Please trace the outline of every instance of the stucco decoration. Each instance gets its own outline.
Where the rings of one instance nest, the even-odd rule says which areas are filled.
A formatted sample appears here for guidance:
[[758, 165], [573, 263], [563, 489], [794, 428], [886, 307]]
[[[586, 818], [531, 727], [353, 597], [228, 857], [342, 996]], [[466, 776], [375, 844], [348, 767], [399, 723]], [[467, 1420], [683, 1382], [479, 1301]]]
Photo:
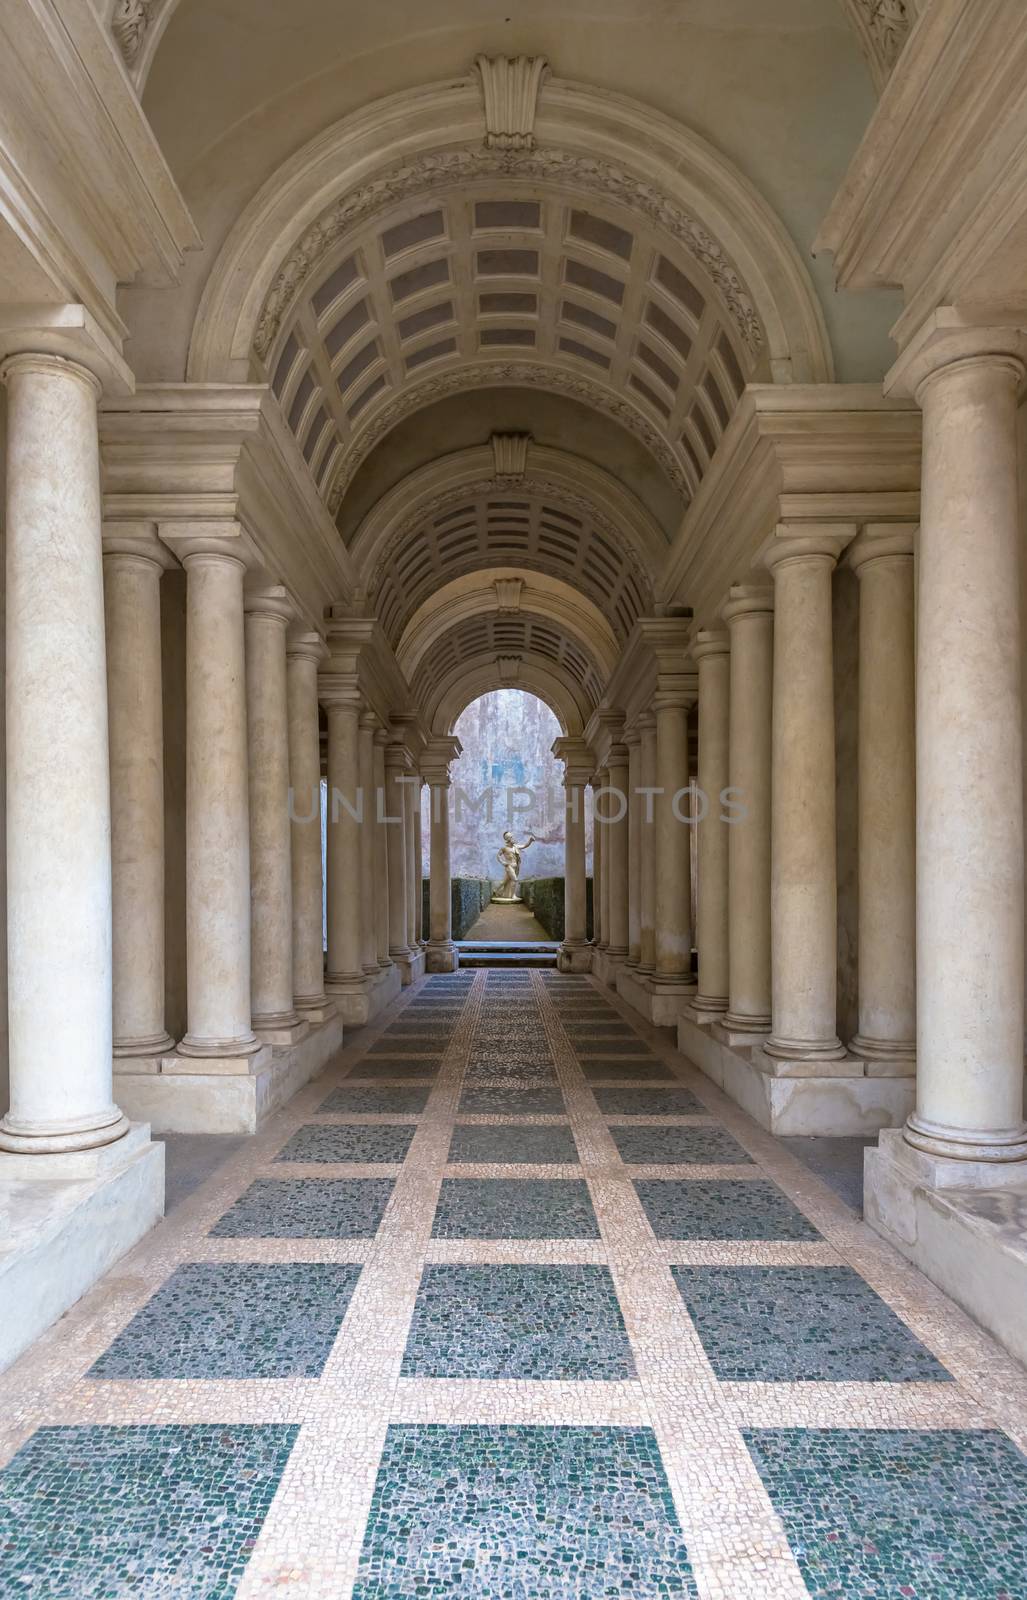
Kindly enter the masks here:
[[254, 351], [263, 362], [273, 347], [284, 318], [313, 270], [355, 225], [411, 196], [443, 188], [456, 188], [491, 177], [508, 177], [535, 184], [549, 184], [611, 198], [644, 215], [692, 253], [712, 279], [749, 353], [757, 359], [766, 339], [758, 312], [739, 274], [718, 241], [700, 221], [673, 203], [661, 190], [624, 166], [572, 151], [547, 148], [542, 150], [498, 150], [464, 149], [434, 152], [404, 163], [340, 197], [304, 232], [277, 272], [259, 316], [253, 342]]
[[495, 463], [496, 478], [522, 479], [525, 475], [528, 446], [531, 441], [531, 435], [524, 433], [513, 433], [509, 434], [492, 434], [491, 441]]
[[539, 90], [549, 68], [544, 57], [489, 57], [482, 54], [476, 57], [475, 65], [481, 80], [486, 126], [485, 147], [489, 149], [510, 150], [532, 150], [535, 144], [534, 128]]
[[900, 56], [916, 18], [915, 0], [843, 0], [859, 36], [879, 90], [883, 89]]

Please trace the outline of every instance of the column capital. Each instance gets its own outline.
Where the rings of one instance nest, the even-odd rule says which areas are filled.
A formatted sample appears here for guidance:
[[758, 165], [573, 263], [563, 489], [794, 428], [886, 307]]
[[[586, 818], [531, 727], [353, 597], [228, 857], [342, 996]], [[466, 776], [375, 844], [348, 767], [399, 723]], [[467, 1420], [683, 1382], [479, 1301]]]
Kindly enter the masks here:
[[564, 763], [564, 786], [568, 788], [583, 787], [590, 783], [595, 764], [593, 752], [583, 739], [573, 736], [560, 736], [554, 742], [552, 748], [553, 755]]
[[878, 523], [865, 525], [860, 534], [846, 552], [846, 560], [853, 570], [861, 575], [868, 563], [887, 558], [912, 561], [918, 527], [916, 523]]
[[774, 534], [762, 551], [762, 564], [774, 574], [782, 566], [794, 564], [829, 564], [833, 569], [842, 552], [856, 537], [859, 525], [852, 523], [815, 523], [796, 522], [778, 524]]
[[884, 386], [885, 394], [914, 399], [921, 403], [925, 386], [947, 369], [970, 362], [1005, 367], [1013, 373], [1018, 384], [1022, 382], [1027, 361], [1027, 330], [1022, 324], [1022, 314], [1012, 314], [1009, 325], [980, 325], [966, 319], [964, 315], [951, 306], [941, 306], [927, 319], [886, 376]]
[[462, 754], [462, 746], [456, 735], [431, 737], [427, 742], [422, 756], [421, 767], [424, 779], [431, 787], [449, 787], [450, 781], [449, 765]]
[[205, 562], [217, 562], [236, 565], [245, 571], [249, 567], [251, 558], [240, 523], [232, 519], [226, 518], [202, 523], [185, 521], [172, 523], [158, 522], [158, 535], [184, 567]]
[[657, 691], [652, 700], [653, 711], [657, 714], [674, 709], [679, 709], [689, 712], [698, 701], [698, 674], [694, 671], [683, 671], [678, 673], [659, 674], [657, 680]]
[[404, 741], [402, 734], [392, 731], [389, 742], [385, 745], [385, 764], [387, 772], [409, 772], [413, 766], [413, 760], [411, 754]]
[[730, 587], [727, 600], [721, 610], [721, 617], [729, 625], [741, 618], [756, 615], [772, 615], [774, 608], [774, 592], [771, 585], [739, 585]]
[[360, 715], [359, 726], [362, 731], [369, 731], [373, 733], [380, 727], [379, 719], [376, 713], [369, 707], [365, 706]]
[[313, 632], [291, 633], [287, 638], [286, 647], [286, 659], [301, 659], [311, 661], [318, 665], [328, 658], [327, 646], [319, 633]]
[[318, 700], [329, 709], [335, 707], [348, 707], [358, 712], [363, 704], [355, 674], [331, 673], [318, 673]]
[[629, 751], [634, 748], [640, 746], [641, 740], [641, 733], [636, 721], [630, 727], [626, 728], [623, 737], [623, 743], [627, 746]]
[[727, 657], [730, 653], [730, 638], [726, 629], [714, 628], [698, 630], [691, 645], [691, 657], [697, 664], [703, 660], [719, 656]]
[[102, 542], [102, 552], [105, 566], [122, 560], [134, 560], [156, 568], [163, 572], [177, 567], [178, 563], [171, 551], [159, 539], [155, 522], [146, 520], [134, 521], [105, 521], [103, 525]]
[[640, 713], [636, 720], [636, 726], [641, 735], [655, 731], [656, 727], [656, 716], [652, 710], [647, 710]]
[[262, 617], [280, 624], [285, 628], [295, 619], [295, 608], [287, 590], [281, 586], [271, 586], [256, 590], [244, 592], [244, 613], [249, 616]]
[[0, 320], [0, 382], [5, 382], [10, 371], [49, 370], [69, 377], [78, 374], [100, 393], [121, 397], [133, 394], [136, 380], [119, 349], [84, 305], [31, 303], [23, 305], [6, 304]]

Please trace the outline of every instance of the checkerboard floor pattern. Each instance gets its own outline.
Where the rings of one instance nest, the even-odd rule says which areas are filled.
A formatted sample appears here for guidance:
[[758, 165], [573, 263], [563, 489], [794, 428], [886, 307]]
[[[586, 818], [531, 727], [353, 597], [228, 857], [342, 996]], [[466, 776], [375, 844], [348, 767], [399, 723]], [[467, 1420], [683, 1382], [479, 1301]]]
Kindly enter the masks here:
[[248, 1600], [273, 1593], [319, 1600], [696, 1596], [703, 1600], [800, 1600], [804, 1596], [902, 1595], [947, 1600], [1024, 1600], [1027, 1536], [1027, 1377], [980, 1330], [858, 1221], [850, 1209], [610, 994], [583, 977], [485, 971], [422, 980], [217, 1171], [0, 1381], [0, 1595]]

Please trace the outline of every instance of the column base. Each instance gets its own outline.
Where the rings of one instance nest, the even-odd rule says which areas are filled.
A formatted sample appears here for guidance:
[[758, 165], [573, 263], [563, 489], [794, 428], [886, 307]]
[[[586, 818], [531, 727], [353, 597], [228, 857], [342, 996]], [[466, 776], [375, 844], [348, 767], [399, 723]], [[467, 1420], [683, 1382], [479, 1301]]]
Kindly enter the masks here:
[[133, 1039], [115, 1040], [112, 1049], [113, 1059], [129, 1058], [134, 1060], [152, 1058], [159, 1058], [175, 1047], [175, 1041], [165, 1030], [152, 1035]]
[[[160, 1070], [161, 1074], [230, 1077], [254, 1077], [269, 1065], [272, 1054], [272, 1045], [256, 1040], [256, 1050], [236, 1055], [216, 1054], [203, 1056], [183, 1053], [182, 1045], [161, 1059]], [[115, 1068], [118, 1078], [122, 1078], [121, 1063]]]
[[733, 1012], [729, 1007], [723, 1019], [723, 1025], [733, 1033], [745, 1035], [760, 1035], [769, 1036], [772, 1025], [772, 1017], [770, 1012], [762, 1013]]
[[232, 1060], [237, 1060], [256, 1055], [265, 1047], [255, 1034], [251, 1032], [231, 1039], [198, 1036], [188, 1032], [175, 1048], [176, 1056], [193, 1057], [209, 1060], [221, 1057]]
[[1022, 1313], [1027, 1300], [1027, 1159], [1002, 1163], [947, 1160], [931, 1157], [910, 1145], [902, 1129], [883, 1130], [877, 1146], [865, 1151], [865, 1221], [961, 1306], [1022, 1362], [1027, 1363], [1027, 1320]]
[[700, 1026], [711, 1026], [722, 1019], [727, 1009], [727, 997], [711, 997], [698, 994], [686, 1008], [685, 1014]]
[[790, 1038], [771, 1033], [763, 1048], [768, 1057], [787, 1063], [798, 1064], [804, 1062], [824, 1063], [843, 1059], [847, 1053], [845, 1047], [838, 1037], [823, 1040]]
[[0, 1371], [8, 1366], [81, 1297], [162, 1218], [164, 1211], [164, 1146], [150, 1140], [150, 1128], [133, 1124], [115, 1144], [85, 1152], [47, 1156], [0, 1155], [0, 1207], [5, 1219], [4, 1251], [0, 1257], [0, 1292], [5, 1310], [0, 1322]]
[[1007, 1182], [1004, 1172], [1027, 1163], [1027, 1125], [1016, 1129], [976, 1133], [934, 1123], [915, 1112], [909, 1116], [904, 1132], [904, 1139], [922, 1165], [925, 1161], [930, 1163], [931, 1181], [934, 1187], [993, 1187]]
[[751, 1051], [760, 1047], [770, 1033], [770, 1017], [762, 1028], [740, 1028], [734, 1023], [728, 1020], [730, 1012], [723, 1017], [714, 1020], [711, 1028], [712, 1035], [718, 1042], [733, 1050], [737, 1049]]
[[626, 971], [626, 951], [619, 951], [613, 947], [606, 946], [594, 957], [591, 968], [592, 973], [600, 983], [615, 989], [618, 983], [618, 974], [622, 971]]
[[326, 982], [326, 994], [335, 1004], [337, 1014], [346, 1026], [362, 1026], [369, 1020], [369, 998], [375, 980], [369, 980], [362, 971], [346, 974], [327, 973]]
[[301, 1018], [305, 1020], [313, 1026], [329, 1021], [337, 1015], [337, 1007], [334, 1001], [330, 999], [325, 995], [310, 997], [297, 997], [295, 1004]]
[[459, 969], [459, 953], [455, 942], [450, 941], [429, 941], [426, 952], [426, 972], [431, 973], [451, 973]]
[[869, 1077], [864, 1061], [851, 1056], [842, 1061], [783, 1061], [766, 1055], [759, 1035], [736, 1034], [726, 1023], [699, 1024], [685, 1012], [677, 1022], [678, 1048], [711, 1080], [767, 1130], [780, 1137], [874, 1135], [883, 1127], [898, 1127], [915, 1104], [915, 1080], [912, 1074], [904, 1077]]
[[202, 1060], [172, 1054], [163, 1058], [159, 1074], [135, 1073], [131, 1063], [119, 1063], [115, 1076], [116, 1094], [134, 1119], [147, 1120], [157, 1132], [254, 1134], [269, 1114], [282, 1105], [325, 1066], [343, 1045], [343, 1021], [337, 1014], [322, 1024], [307, 1025], [303, 1036], [293, 1047], [274, 1051], [265, 1043], [256, 1056], [237, 1058], [235, 1071], [225, 1071], [225, 1057]]
[[20, 1121], [9, 1112], [0, 1123], [0, 1151], [33, 1159], [44, 1157], [70, 1157], [115, 1145], [129, 1133], [129, 1120], [118, 1105], [113, 1104], [96, 1118], [84, 1119], [57, 1129]]
[[560, 947], [557, 957], [557, 970], [566, 973], [586, 973], [592, 970], [593, 958], [592, 947], [583, 941], [565, 941]]
[[916, 1052], [916, 1039], [894, 1041], [879, 1039], [858, 1032], [851, 1040], [849, 1047], [852, 1053], [860, 1056], [869, 1063], [880, 1062], [887, 1065], [894, 1064], [905, 1064], [906, 1070], [915, 1070]]
[[682, 985], [678, 986], [665, 982], [657, 982], [653, 974], [647, 974], [622, 966], [615, 976], [618, 995], [647, 1021], [658, 1027], [675, 1027], [680, 1014], [694, 995], [694, 986]]
[[254, 1018], [254, 1028], [259, 1039], [277, 1051], [290, 1049], [301, 1041], [309, 1033], [310, 1023], [309, 1019], [301, 1019], [297, 1013], [292, 1013], [290, 1018], [288, 1013], [279, 1021], [268, 1018]]
[[401, 983], [403, 987], [408, 986], [424, 975], [425, 969], [425, 954], [418, 948], [411, 948], [407, 954], [397, 957], [396, 965], [401, 975]]

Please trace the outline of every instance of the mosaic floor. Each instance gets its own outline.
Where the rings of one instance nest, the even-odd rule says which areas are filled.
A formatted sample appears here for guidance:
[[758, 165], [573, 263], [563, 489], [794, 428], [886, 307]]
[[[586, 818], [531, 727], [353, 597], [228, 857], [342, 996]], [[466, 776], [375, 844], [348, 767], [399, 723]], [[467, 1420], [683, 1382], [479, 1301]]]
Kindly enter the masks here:
[[1027, 1600], [1027, 1374], [871, 1232], [835, 1192], [592, 981], [540, 972], [482, 972], [427, 978], [352, 1042], [326, 1073], [196, 1185], [161, 1226], [0, 1381], [0, 1600], [225, 1600], [288, 1595], [308, 1600], [571, 1600], [791, 1600], [905, 1596], [918, 1600]]

